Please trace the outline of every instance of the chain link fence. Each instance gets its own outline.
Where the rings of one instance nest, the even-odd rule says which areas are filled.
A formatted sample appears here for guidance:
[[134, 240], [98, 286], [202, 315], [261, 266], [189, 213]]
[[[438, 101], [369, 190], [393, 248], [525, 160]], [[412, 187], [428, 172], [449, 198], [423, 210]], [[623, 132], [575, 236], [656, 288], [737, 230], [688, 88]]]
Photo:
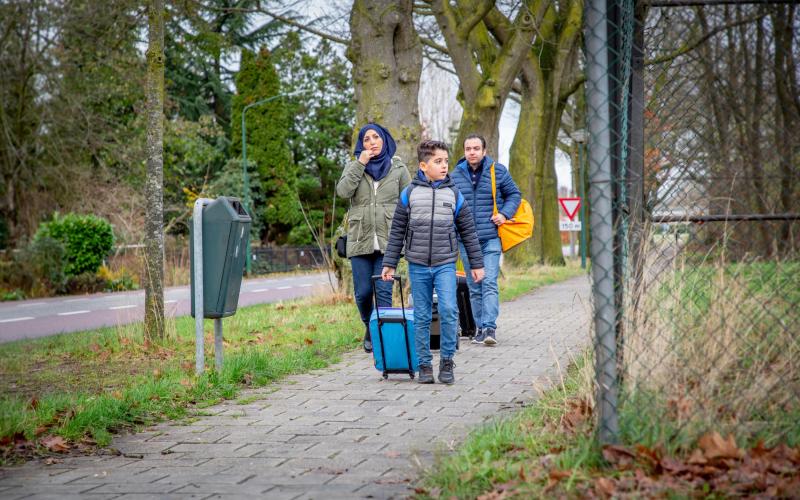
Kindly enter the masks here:
[[622, 442], [685, 450], [707, 431], [735, 435], [740, 443], [800, 443], [800, 162], [800, 7], [790, 2], [587, 0], [585, 22], [587, 124], [589, 131], [589, 189], [598, 437], [603, 443]]

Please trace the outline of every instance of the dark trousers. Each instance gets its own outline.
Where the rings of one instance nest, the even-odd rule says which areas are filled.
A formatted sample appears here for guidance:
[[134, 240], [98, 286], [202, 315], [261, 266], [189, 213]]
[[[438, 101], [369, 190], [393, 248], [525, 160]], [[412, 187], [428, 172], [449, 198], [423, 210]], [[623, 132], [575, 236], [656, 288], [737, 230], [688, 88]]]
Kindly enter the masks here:
[[[350, 258], [351, 263], [356, 304], [362, 320], [367, 328], [365, 338], [369, 335], [368, 325], [373, 309], [372, 276], [381, 274], [383, 263], [383, 253], [376, 251], [371, 254], [356, 256]], [[378, 304], [381, 307], [391, 307], [393, 282], [387, 282], [381, 280], [377, 281]]]

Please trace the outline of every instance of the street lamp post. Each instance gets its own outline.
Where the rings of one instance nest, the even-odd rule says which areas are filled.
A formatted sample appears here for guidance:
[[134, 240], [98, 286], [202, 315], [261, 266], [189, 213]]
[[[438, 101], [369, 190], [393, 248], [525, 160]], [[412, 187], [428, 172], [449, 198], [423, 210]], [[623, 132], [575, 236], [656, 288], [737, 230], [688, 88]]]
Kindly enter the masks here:
[[583, 157], [583, 149], [584, 145], [587, 141], [587, 132], [583, 129], [573, 131], [572, 136], [573, 140], [578, 144], [579, 168], [580, 186], [580, 198], [581, 196], [580, 213], [581, 227], [580, 238], [581, 265], [582, 269], [586, 269], [586, 226], [587, 222], [585, 213], [586, 197], [584, 180], [585, 176]]
[[[245, 209], [248, 213], [253, 221], [255, 221], [255, 214], [250, 212], [250, 199], [249, 178], [247, 170], [246, 130], [246, 125], [245, 114], [249, 109], [283, 97], [288, 97], [308, 92], [308, 90], [302, 90], [289, 93], [278, 94], [258, 101], [245, 106], [242, 111], [241, 123], [242, 125], [242, 152], [243, 200]], [[246, 274], [250, 276], [251, 270], [251, 251], [249, 243], [246, 249]]]

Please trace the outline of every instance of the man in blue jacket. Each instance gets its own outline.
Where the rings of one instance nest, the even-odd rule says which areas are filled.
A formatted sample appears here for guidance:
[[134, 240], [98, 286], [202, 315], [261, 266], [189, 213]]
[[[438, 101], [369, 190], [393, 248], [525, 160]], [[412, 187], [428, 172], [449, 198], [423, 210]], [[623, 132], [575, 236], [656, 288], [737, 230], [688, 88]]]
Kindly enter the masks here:
[[[486, 154], [486, 141], [481, 135], [471, 134], [465, 140], [464, 145], [465, 157], [459, 161], [452, 175], [452, 180], [464, 197], [474, 219], [483, 255], [485, 276], [481, 282], [476, 282], [471, 279], [468, 259], [463, 258], [466, 254], [462, 243], [459, 243], [468, 282], [473, 315], [478, 330], [472, 342], [489, 346], [497, 345], [496, 321], [499, 311], [498, 277], [502, 248], [497, 229], [501, 225], [515, 214], [521, 201], [521, 193], [505, 166], [496, 162]], [[491, 168], [494, 164], [496, 189], [496, 202], [498, 213], [494, 214], [494, 204], [492, 192]]]

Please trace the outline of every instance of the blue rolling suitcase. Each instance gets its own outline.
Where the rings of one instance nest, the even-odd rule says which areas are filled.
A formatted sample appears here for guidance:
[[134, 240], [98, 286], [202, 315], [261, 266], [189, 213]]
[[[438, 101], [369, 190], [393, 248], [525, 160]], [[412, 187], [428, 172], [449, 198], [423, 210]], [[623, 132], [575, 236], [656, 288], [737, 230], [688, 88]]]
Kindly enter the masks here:
[[382, 373], [384, 379], [388, 378], [388, 374], [399, 373], [408, 374], [412, 380], [418, 368], [418, 362], [414, 345], [414, 332], [413, 309], [405, 308], [402, 291], [402, 281], [399, 275], [392, 276], [400, 285], [401, 308], [378, 308], [376, 282], [382, 278], [378, 276], [372, 276], [373, 294], [375, 308], [372, 313], [369, 325], [372, 342], [375, 368]]

